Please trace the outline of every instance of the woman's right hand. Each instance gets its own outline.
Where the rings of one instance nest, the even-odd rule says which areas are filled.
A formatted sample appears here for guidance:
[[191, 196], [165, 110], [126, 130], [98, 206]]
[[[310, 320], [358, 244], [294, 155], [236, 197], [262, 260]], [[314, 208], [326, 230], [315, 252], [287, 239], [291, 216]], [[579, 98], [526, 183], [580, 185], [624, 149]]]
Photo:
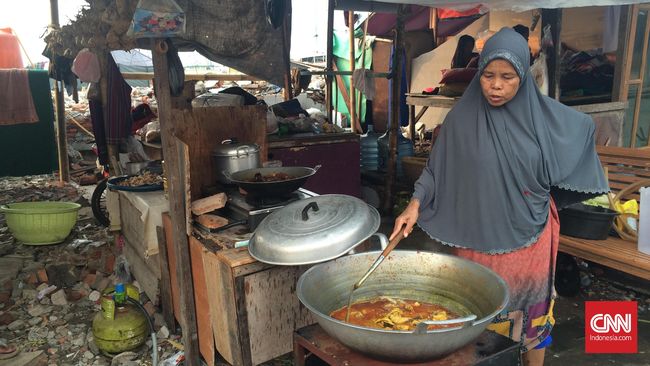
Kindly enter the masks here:
[[397, 234], [402, 227], [405, 226], [403, 235], [405, 239], [410, 234], [413, 229], [413, 227], [417, 221], [419, 214], [419, 209], [420, 203], [418, 199], [412, 198], [405, 210], [397, 217], [392, 234], [390, 236], [389, 240], [392, 240]]

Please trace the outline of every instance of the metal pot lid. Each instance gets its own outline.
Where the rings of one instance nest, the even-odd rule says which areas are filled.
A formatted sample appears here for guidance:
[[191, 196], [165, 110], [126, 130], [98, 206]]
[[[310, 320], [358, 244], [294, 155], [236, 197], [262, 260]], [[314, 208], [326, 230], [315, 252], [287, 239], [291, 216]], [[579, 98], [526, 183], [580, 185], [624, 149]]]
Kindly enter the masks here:
[[260, 146], [254, 143], [234, 143], [229, 140], [225, 140], [213, 150], [212, 154], [213, 156], [228, 157], [237, 157], [246, 156], [250, 154], [257, 154], [260, 150]]
[[380, 223], [380, 216], [376, 209], [356, 197], [336, 194], [318, 196], [293, 202], [273, 212], [260, 223], [249, 242], [249, 254], [259, 261], [277, 265], [299, 265], [323, 262], [341, 256], [371, 236], [378, 230]]

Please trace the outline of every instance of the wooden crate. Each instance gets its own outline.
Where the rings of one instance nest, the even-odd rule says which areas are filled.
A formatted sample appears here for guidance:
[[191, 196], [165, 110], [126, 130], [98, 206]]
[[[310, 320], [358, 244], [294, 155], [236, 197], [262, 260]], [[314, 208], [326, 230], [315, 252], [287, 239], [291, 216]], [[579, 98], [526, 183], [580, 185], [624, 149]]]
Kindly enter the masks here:
[[298, 277], [309, 267], [305, 266], [274, 266], [258, 262], [249, 255], [247, 248], [230, 249], [213, 252], [204, 247], [203, 258], [212, 324], [217, 350], [224, 359], [234, 365], [256, 365], [292, 351], [294, 330], [315, 323], [313, 316], [299, 301], [295, 293]]

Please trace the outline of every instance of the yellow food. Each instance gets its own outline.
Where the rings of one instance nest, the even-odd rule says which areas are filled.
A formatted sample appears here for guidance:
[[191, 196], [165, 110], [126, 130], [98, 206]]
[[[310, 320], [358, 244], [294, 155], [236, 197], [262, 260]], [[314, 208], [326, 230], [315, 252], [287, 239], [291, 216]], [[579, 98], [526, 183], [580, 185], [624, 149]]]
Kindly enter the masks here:
[[[385, 297], [380, 297], [373, 299], [356, 302], [351, 305], [349, 323], [361, 326], [391, 330], [402, 330], [406, 331], [415, 329], [418, 323], [425, 320], [439, 321], [458, 318], [458, 315], [439, 305], [410, 300]], [[339, 320], [345, 321], [347, 310], [347, 306], [333, 311], [330, 316]], [[449, 325], [429, 326], [429, 329], [457, 326], [454, 324]]]

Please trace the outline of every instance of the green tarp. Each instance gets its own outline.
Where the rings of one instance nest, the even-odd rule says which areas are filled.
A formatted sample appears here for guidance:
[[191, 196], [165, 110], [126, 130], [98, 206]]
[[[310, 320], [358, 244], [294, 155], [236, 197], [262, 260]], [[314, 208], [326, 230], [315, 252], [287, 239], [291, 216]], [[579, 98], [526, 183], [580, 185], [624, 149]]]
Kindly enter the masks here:
[[44, 70], [31, 70], [28, 72], [29, 78], [29, 84], [39, 121], [34, 123], [0, 126], [0, 176], [19, 176], [52, 173], [57, 167], [56, 143], [54, 129], [54, 114], [48, 72]]
[[[333, 39], [333, 49], [334, 59], [336, 66], [339, 71], [350, 71], [349, 52], [349, 35], [348, 31], [335, 31]], [[355, 68], [362, 68], [371, 69], [372, 63], [372, 45], [374, 41], [374, 37], [366, 36], [366, 51], [364, 63], [362, 64], [363, 55], [360, 39], [355, 44]], [[350, 120], [348, 108], [336, 83], [333, 83], [334, 94], [335, 98], [333, 102], [337, 111], [343, 114]], [[364, 95], [361, 100], [361, 105], [360, 122], [365, 124], [366, 106], [366, 100]], [[343, 75], [342, 78], [349, 96], [350, 76]], [[358, 29], [354, 37], [361, 38]], [[357, 100], [357, 107], [359, 105]]]

